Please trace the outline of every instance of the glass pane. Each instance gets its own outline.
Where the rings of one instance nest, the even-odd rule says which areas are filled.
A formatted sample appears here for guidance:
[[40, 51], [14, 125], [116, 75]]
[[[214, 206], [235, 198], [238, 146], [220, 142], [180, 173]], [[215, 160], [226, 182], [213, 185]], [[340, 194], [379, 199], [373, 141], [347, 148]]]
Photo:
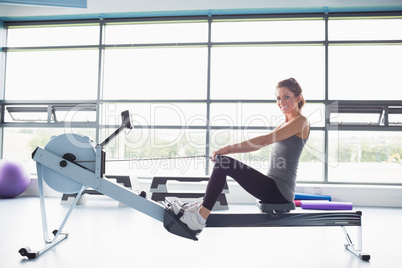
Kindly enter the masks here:
[[400, 82], [400, 76], [402, 69], [400, 62], [402, 62], [402, 46], [329, 46], [329, 95], [330, 99], [359, 100], [393, 100], [402, 99], [402, 85]]
[[324, 40], [324, 20], [292, 20], [290, 21], [254, 21], [232, 22], [213, 22], [211, 31], [212, 35], [212, 42], [236, 42], [259, 41], [317, 41]]
[[[323, 165], [324, 161], [323, 144], [323, 131], [312, 131], [311, 134], [300, 159], [297, 181], [323, 181]], [[223, 129], [219, 130], [212, 130], [210, 136], [210, 143], [211, 152], [228, 145], [236, 143], [269, 133], [271, 130], [242, 130]], [[272, 154], [272, 146], [267, 146], [255, 152], [240, 154], [235, 154], [229, 155], [232, 157], [256, 169], [265, 174], [268, 172], [271, 154]]]
[[201, 99], [206, 98], [207, 86], [207, 48], [172, 48], [158, 49], [135, 49], [105, 50], [105, 56], [104, 79], [104, 99]]
[[7, 46], [12, 47], [27, 47], [50, 46], [61, 46], [84, 45], [95, 45], [99, 44], [99, 25], [95, 24], [96, 25], [76, 26], [45, 26], [21, 28], [9, 28], [7, 34]]
[[302, 113], [304, 116], [308, 118], [311, 127], [323, 127], [325, 124], [325, 107], [323, 104], [309, 103], [307, 99], [307, 101], [305, 105], [304, 105], [302, 109]]
[[104, 125], [119, 125], [121, 121], [121, 112], [125, 110], [129, 110], [133, 121], [134, 127], [161, 125], [164, 126], [171, 125], [191, 127], [192, 126], [207, 126], [206, 111], [206, 104], [194, 103], [107, 103], [102, 106], [104, 106]]
[[48, 105], [6, 105], [5, 109], [6, 111], [4, 118], [5, 122], [70, 122], [83, 122], [87, 123], [92, 122], [92, 123], [96, 122], [96, 109], [95, 105], [77, 104], [66, 105], [60, 104], [54, 105], [50, 104]]
[[389, 124], [392, 125], [402, 125], [402, 107], [400, 106], [391, 106], [389, 110]]
[[22, 107], [18, 106], [6, 106], [5, 111], [4, 121], [7, 122], [45, 122], [50, 121], [54, 122], [54, 117], [50, 110], [47, 106], [26, 106]]
[[[211, 103], [211, 117], [210, 121], [212, 126], [226, 126], [231, 127], [238, 126], [255, 127], [253, 126], [264, 127], [275, 127], [285, 121], [285, 117], [276, 104], [270, 103], [239, 103]], [[325, 120], [325, 112], [324, 105], [320, 104], [314, 104], [306, 103], [302, 110], [302, 114], [308, 118], [311, 126], [316, 127], [320, 127], [324, 126]]]
[[361, 183], [365, 182], [372, 183], [402, 183], [402, 168], [400, 156], [402, 152], [402, 134], [399, 132], [336, 132], [329, 132], [329, 160], [329, 182], [356, 182]]
[[[148, 177], [159, 176], [179, 175], [194, 176], [204, 176], [207, 162], [205, 156], [205, 143], [206, 137], [205, 130], [196, 130], [180, 129], [176, 130], [168, 129], [152, 129], [142, 128], [140, 129], [134, 129], [125, 135], [120, 135], [118, 139], [113, 140], [106, 149], [108, 159], [130, 160], [132, 161], [115, 161], [107, 163], [107, 172], [110, 174], [114, 173], [119, 174], [123, 171], [129, 173], [133, 173], [137, 176], [144, 176]], [[149, 160], [149, 158], [172, 158], [176, 159], [171, 159]], [[189, 156], [193, 158], [176, 158], [179, 157], [186, 157]], [[112, 133], [113, 129], [110, 129], [108, 135]]]
[[97, 106], [93, 105], [77, 104], [79, 105], [73, 105], [70, 107], [66, 105], [65, 106], [61, 105], [53, 105], [54, 109], [55, 119], [56, 122], [83, 122], [92, 123], [96, 122], [96, 107]]
[[311, 131], [309, 138], [305, 146], [301, 156], [298, 168], [297, 179], [298, 182], [323, 182], [323, 170], [325, 161], [324, 140], [324, 131]]
[[6, 98], [10, 100], [75, 100], [96, 99], [97, 95], [98, 67], [98, 58], [99, 52], [96, 50], [71, 50], [67, 51], [45, 51], [7, 52], [6, 94]]
[[358, 19], [340, 20], [336, 19], [334, 20], [330, 19], [328, 25], [329, 40], [333, 41], [340, 40], [395, 40], [402, 39], [402, 32], [399, 30], [402, 29], [402, 19]]
[[96, 138], [95, 129], [88, 129], [90, 128], [82, 129], [56, 128], [4, 128], [3, 157], [6, 158], [11, 158], [18, 159], [24, 163], [28, 168], [31, 174], [35, 174], [37, 173], [35, 161], [32, 160], [31, 155], [32, 153], [38, 146], [43, 147], [47, 144], [51, 137], [62, 134], [67, 133], [73, 133], [82, 135], [87, 136], [92, 138]]
[[379, 125], [381, 122], [380, 117], [381, 119], [381, 114], [372, 114], [364, 113], [366, 114], [358, 113], [332, 113], [330, 117], [330, 123], [347, 124], [360, 125], [358, 124], [367, 125]]
[[106, 25], [105, 36], [105, 44], [123, 44], [168, 43], [184, 43], [203, 42], [207, 42], [208, 38], [208, 22], [203, 22], [201, 23], [176, 23], [154, 24], [146, 24], [112, 25]]
[[[223, 129], [218, 130], [212, 130], [210, 133], [210, 151], [211, 153], [216, 150], [225, 146], [236, 143], [269, 133], [271, 130], [243, 130]], [[271, 146], [267, 146], [255, 152], [242, 154], [231, 154], [230, 156], [256, 169], [265, 174], [266, 174], [268, 170], [272, 147]]]
[[241, 126], [252, 127], [250, 126], [269, 127], [276, 126], [283, 122], [285, 119], [283, 115], [279, 109], [276, 104], [268, 103], [264, 104], [258, 103], [215, 103], [211, 104], [211, 117], [210, 121], [212, 126], [228, 126], [230, 127]]
[[276, 85], [279, 81], [292, 77], [298, 81], [303, 89], [303, 94], [306, 100], [311, 99], [324, 99], [324, 47], [318, 46], [299, 46], [277, 47], [271, 47], [216, 47], [212, 49], [211, 97], [214, 99], [275, 99], [275, 91]]

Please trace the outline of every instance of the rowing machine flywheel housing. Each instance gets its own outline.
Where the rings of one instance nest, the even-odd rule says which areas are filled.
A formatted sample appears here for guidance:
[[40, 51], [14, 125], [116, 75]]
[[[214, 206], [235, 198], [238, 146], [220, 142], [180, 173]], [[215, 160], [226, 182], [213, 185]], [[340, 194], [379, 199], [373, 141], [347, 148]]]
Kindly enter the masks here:
[[[45, 145], [44, 149], [57, 155], [71, 162], [76, 162], [81, 166], [93, 171], [95, 170], [95, 160], [96, 158], [95, 145], [92, 139], [86, 136], [68, 133], [70, 134], [62, 134], [54, 137]], [[43, 178], [49, 187], [59, 192], [67, 194], [73, 194], [78, 193], [82, 186], [82, 184], [50, 168], [43, 165], [42, 167]]]

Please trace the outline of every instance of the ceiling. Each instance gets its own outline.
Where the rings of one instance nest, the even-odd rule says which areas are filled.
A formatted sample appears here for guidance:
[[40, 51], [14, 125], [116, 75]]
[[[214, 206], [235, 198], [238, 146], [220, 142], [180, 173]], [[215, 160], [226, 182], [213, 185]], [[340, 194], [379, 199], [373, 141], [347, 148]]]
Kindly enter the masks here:
[[146, 0], [87, 0], [87, 8], [74, 8], [11, 4], [0, 3], [0, 20], [6, 21], [27, 20], [52, 19], [61, 19], [113, 17], [167, 16], [174, 15], [241, 14], [270, 13], [309, 13], [338, 12], [383, 11], [402, 11], [402, 0], [290, 0], [201, 0]]

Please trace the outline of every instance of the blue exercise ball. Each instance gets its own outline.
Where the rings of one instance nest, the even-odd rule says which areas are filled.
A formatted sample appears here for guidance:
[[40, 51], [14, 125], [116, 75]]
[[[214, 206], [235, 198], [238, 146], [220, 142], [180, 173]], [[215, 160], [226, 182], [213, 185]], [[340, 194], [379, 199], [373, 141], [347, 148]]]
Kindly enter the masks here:
[[0, 198], [12, 198], [17, 196], [24, 192], [28, 187], [30, 183], [30, 175], [27, 169], [24, 164], [20, 161], [15, 159], [0, 159]]

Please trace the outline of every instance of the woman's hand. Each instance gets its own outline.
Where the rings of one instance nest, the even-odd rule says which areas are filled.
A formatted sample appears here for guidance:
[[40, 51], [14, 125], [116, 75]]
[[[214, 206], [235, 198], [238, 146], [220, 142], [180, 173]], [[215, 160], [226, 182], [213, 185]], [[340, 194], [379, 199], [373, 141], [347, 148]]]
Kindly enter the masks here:
[[222, 148], [218, 150], [213, 152], [212, 155], [211, 161], [214, 162], [218, 162], [218, 160], [216, 158], [217, 155], [224, 155], [229, 153], [228, 150], [228, 149], [229, 148], [226, 147]]

